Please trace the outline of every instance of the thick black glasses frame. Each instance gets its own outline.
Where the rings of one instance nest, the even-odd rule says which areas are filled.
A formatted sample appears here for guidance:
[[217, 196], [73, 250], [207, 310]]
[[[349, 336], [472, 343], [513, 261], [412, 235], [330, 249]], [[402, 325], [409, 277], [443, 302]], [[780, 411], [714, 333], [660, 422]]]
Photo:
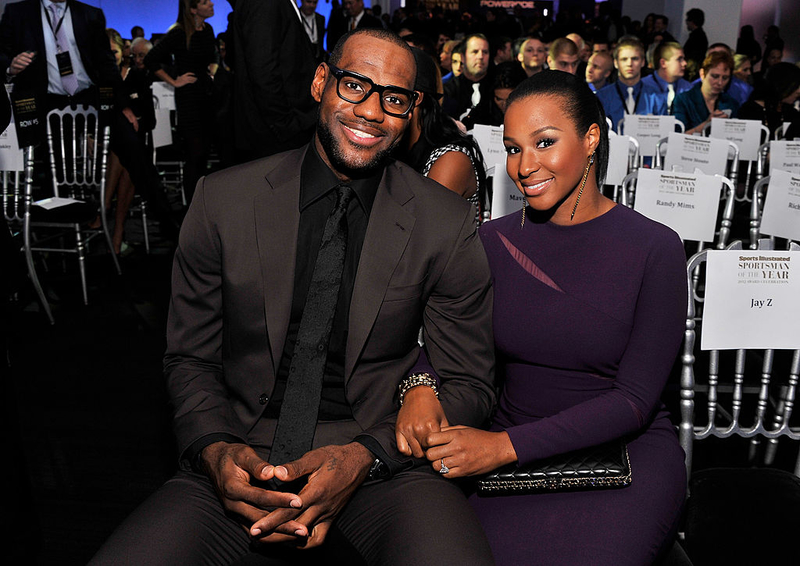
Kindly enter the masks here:
[[[378, 92], [381, 108], [387, 114], [397, 117], [406, 117], [415, 105], [419, 96], [418, 92], [395, 86], [377, 84], [370, 78], [360, 74], [351, 71], [343, 70], [333, 65], [325, 63], [337, 81], [336, 90], [337, 94], [341, 99], [353, 104], [359, 104], [365, 102], [373, 92]], [[346, 76], [352, 77], [370, 85], [370, 88], [366, 92], [361, 100], [351, 100], [340, 93], [340, 85], [341, 79]], [[387, 90], [407, 95], [411, 98], [408, 109], [401, 113], [396, 112], [386, 109], [383, 94]]]

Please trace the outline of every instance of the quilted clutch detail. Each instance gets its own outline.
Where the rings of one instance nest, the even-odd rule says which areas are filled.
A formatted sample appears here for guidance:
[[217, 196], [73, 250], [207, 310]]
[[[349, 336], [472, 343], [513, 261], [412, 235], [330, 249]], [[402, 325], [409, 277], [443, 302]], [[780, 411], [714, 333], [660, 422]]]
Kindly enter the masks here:
[[498, 469], [478, 481], [478, 496], [512, 495], [552, 491], [618, 488], [630, 485], [632, 477], [627, 445], [618, 439], [612, 442], [550, 457], [523, 466], [509, 465]]

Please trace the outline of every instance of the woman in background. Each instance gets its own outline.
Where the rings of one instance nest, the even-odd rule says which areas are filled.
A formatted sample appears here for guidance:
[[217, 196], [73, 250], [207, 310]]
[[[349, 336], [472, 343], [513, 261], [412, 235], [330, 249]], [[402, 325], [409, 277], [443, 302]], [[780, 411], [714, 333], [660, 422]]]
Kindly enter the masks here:
[[[214, 4], [209, 0], [179, 0], [179, 12], [177, 22], [146, 56], [145, 65], [156, 77], [174, 87], [177, 112], [178, 130], [183, 139], [185, 160], [184, 173], [184, 188], [187, 200], [191, 200], [198, 179], [205, 173], [213, 125], [212, 94], [213, 78], [217, 65], [216, 39], [212, 27], [205, 21], [214, 15]], [[173, 56], [177, 72], [176, 78], [171, 76], [161, 67], [170, 63]]]
[[479, 147], [472, 137], [464, 134], [453, 120], [442, 111], [440, 103], [443, 91], [438, 67], [431, 56], [414, 47], [413, 51], [417, 64], [417, 75], [415, 89], [423, 94], [422, 99], [413, 112], [405, 138], [405, 153], [400, 159], [424, 175], [435, 180], [450, 190], [459, 194], [475, 205], [478, 221], [481, 217], [485, 200], [485, 173], [483, 160]]
[[675, 98], [673, 105], [673, 112], [676, 118], [682, 122], [688, 135], [702, 132], [711, 122], [712, 118], [729, 118], [737, 116], [739, 105], [733, 97], [725, 91], [731, 77], [734, 66], [733, 57], [726, 51], [714, 51], [706, 57], [700, 69], [701, 82], [694, 85], [690, 90], [679, 93]]

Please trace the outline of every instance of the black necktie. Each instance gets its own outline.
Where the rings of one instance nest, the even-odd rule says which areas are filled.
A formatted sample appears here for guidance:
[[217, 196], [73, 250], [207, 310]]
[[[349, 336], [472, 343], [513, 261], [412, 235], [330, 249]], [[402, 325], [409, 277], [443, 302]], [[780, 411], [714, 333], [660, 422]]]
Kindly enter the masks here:
[[337, 189], [336, 203], [326, 222], [297, 336], [287, 379], [286, 389], [279, 416], [269, 461], [276, 465], [295, 460], [311, 449], [316, 426], [321, 396], [324, 370], [326, 364], [330, 334], [338, 300], [347, 244], [347, 208], [355, 193], [350, 186], [340, 185]]

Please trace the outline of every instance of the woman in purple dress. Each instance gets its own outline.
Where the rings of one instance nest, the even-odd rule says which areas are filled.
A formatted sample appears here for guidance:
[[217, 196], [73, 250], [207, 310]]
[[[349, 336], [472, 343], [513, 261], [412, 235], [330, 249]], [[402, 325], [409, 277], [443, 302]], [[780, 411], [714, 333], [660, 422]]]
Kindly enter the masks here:
[[430, 387], [416, 387], [407, 394], [396, 425], [399, 450], [428, 458], [433, 468], [449, 479], [479, 476], [510, 463], [526, 464], [549, 456], [625, 438], [630, 456], [633, 482], [626, 488], [471, 498], [500, 566], [545, 564], [640, 565], [653, 563], [672, 541], [685, 496], [684, 455], [660, 398], [681, 342], [686, 306], [685, 256], [680, 238], [671, 230], [607, 199], [599, 192], [608, 159], [607, 129], [603, 110], [585, 83], [566, 73], [553, 71], [528, 78], [509, 96], [504, 131], [508, 173], [525, 199], [523, 211], [484, 224], [480, 232], [494, 278], [494, 327], [500, 397], [490, 430], [442, 426], [447, 421]]

